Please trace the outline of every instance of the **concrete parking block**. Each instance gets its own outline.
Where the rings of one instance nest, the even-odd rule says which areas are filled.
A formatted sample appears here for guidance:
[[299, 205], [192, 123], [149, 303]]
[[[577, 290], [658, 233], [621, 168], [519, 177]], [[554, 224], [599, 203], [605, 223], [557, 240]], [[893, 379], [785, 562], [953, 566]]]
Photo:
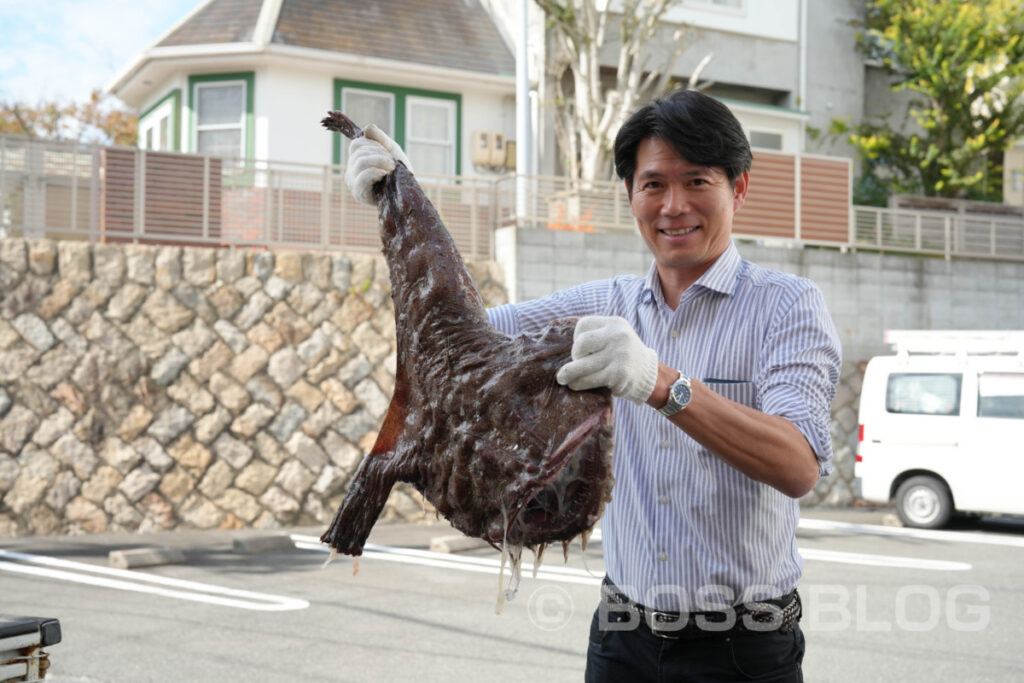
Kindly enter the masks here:
[[171, 564], [179, 564], [185, 562], [184, 552], [179, 548], [157, 547], [115, 550], [109, 552], [108, 560], [111, 567], [125, 569]]
[[255, 554], [260, 553], [294, 549], [294, 543], [289, 536], [279, 535], [272, 535], [270, 536], [258, 536], [234, 539], [232, 545], [233, 552], [247, 554]]
[[488, 543], [482, 539], [458, 535], [450, 536], [439, 536], [431, 538], [429, 547], [431, 552], [450, 553], [455, 553], [462, 552], [490, 547]]

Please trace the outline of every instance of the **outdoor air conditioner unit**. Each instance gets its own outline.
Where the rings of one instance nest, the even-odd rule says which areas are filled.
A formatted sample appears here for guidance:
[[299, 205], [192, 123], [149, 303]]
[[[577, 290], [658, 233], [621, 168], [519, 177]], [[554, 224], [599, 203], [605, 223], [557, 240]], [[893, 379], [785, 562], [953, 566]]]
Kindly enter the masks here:
[[472, 135], [472, 161], [475, 166], [502, 167], [506, 164], [506, 145], [505, 136], [501, 133], [485, 131], [474, 131]]
[[492, 144], [490, 148], [490, 161], [489, 165], [493, 167], [504, 167], [506, 158], [506, 143], [505, 136], [500, 133], [493, 133]]
[[516, 143], [514, 140], [506, 140], [506, 154], [504, 164], [505, 169], [511, 171], [516, 171], [516, 160], [517, 156]]

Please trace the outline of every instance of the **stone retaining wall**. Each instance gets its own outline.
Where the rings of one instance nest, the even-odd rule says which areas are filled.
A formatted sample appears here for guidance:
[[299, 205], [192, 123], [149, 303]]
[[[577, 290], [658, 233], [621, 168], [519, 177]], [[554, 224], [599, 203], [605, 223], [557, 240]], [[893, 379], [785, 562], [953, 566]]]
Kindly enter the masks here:
[[[363, 453], [371, 446], [388, 405], [395, 375], [394, 316], [386, 265], [380, 256], [319, 254], [2, 239], [0, 243], [0, 536], [176, 528], [269, 528], [287, 524], [325, 523], [332, 516]], [[490, 263], [469, 266], [489, 306], [506, 301], [499, 268]], [[385, 515], [410, 520], [423, 515], [424, 503], [410, 486], [394, 490]]]

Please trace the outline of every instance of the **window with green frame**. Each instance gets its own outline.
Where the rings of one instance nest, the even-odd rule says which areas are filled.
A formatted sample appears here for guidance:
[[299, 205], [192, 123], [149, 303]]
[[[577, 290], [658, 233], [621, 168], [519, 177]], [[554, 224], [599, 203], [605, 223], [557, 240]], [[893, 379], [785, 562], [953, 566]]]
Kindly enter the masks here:
[[180, 89], [174, 89], [165, 96], [140, 116], [138, 127], [139, 131], [138, 140], [139, 148], [156, 151], [181, 151], [179, 117], [181, 96]]
[[193, 76], [189, 77], [190, 148], [193, 152], [226, 158], [251, 158], [253, 154], [253, 99], [254, 73], [242, 73]]
[[[335, 80], [335, 106], [362, 127], [373, 122], [402, 146], [418, 174], [459, 175], [461, 167], [461, 94], [386, 86], [378, 84]], [[347, 141], [336, 135], [334, 154], [335, 163], [342, 164], [347, 161]]]

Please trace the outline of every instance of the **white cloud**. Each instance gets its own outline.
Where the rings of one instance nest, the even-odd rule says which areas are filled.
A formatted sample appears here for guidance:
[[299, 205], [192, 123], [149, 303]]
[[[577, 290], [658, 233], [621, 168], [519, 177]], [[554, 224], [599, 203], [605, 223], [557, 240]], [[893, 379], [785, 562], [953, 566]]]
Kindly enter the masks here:
[[25, 2], [21, 0], [0, 0], [0, 24], [5, 27], [0, 38], [0, 97], [34, 103], [44, 100], [79, 101], [86, 99], [91, 91], [106, 84], [115, 73], [200, 2], [200, 0], [40, 0]]

